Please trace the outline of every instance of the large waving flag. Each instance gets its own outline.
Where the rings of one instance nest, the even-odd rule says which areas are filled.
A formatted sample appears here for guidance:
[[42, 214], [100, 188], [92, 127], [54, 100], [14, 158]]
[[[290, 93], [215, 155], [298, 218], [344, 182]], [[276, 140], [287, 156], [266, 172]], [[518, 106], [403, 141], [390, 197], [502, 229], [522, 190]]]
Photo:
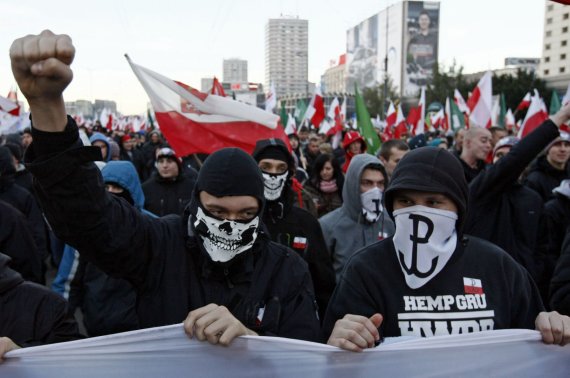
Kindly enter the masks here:
[[483, 127], [487, 128], [491, 127], [492, 105], [492, 73], [488, 70], [480, 80], [468, 100], [467, 104], [470, 110], [470, 126]]
[[305, 119], [308, 119], [315, 128], [319, 128], [320, 124], [325, 118], [325, 111], [323, 97], [320, 88], [316, 86], [315, 92], [307, 109], [305, 113]]
[[522, 125], [519, 131], [518, 136], [519, 138], [523, 138], [539, 126], [543, 122], [548, 118], [548, 113], [545, 105], [537, 90], [535, 88], [534, 94], [531, 98], [530, 105]]
[[258, 139], [278, 138], [288, 143], [288, 139], [282, 127], [278, 127], [279, 116], [231, 99], [226, 97], [202, 93], [182, 83], [175, 81], [132, 62], [127, 56], [130, 66], [148, 95], [154, 108], [155, 116], [165, 137], [179, 156], [184, 156], [195, 153], [212, 153], [224, 147], [239, 147], [250, 154], [253, 150]]

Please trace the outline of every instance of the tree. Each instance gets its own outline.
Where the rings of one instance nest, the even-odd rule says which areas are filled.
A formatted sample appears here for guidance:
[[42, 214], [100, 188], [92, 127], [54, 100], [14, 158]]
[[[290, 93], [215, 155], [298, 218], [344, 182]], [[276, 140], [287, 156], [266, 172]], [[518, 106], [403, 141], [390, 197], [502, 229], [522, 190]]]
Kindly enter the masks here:
[[372, 118], [375, 118], [379, 113], [382, 118], [384, 116], [390, 100], [395, 101], [399, 100], [398, 90], [394, 86], [392, 78], [388, 76], [386, 81], [387, 83], [387, 98], [384, 97], [384, 82], [374, 87], [370, 87], [362, 89], [362, 95], [366, 106]]

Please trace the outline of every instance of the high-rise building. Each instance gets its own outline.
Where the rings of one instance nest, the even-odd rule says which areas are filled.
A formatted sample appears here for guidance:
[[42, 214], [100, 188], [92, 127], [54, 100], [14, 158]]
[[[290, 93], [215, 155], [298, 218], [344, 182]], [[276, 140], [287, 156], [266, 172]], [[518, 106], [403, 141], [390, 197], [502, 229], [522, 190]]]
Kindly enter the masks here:
[[333, 63], [325, 72], [322, 76], [321, 83], [321, 90], [323, 93], [341, 93], [346, 92], [346, 80], [345, 76], [346, 68], [346, 54], [342, 54], [339, 58], [338, 62], [336, 61], [330, 62]]
[[233, 83], [244, 82], [248, 82], [248, 67], [247, 60], [235, 59], [223, 59], [223, 82]]
[[560, 92], [565, 91], [570, 80], [570, 10], [568, 6], [550, 1], [545, 1], [545, 7], [543, 43], [542, 56], [539, 72], [539, 76], [546, 81], [548, 86]]
[[273, 84], [278, 97], [285, 95], [299, 93], [308, 93], [308, 20], [303, 20], [296, 17], [282, 17], [275, 19], [269, 19], [266, 25], [265, 34], [265, 85], [267, 89]]

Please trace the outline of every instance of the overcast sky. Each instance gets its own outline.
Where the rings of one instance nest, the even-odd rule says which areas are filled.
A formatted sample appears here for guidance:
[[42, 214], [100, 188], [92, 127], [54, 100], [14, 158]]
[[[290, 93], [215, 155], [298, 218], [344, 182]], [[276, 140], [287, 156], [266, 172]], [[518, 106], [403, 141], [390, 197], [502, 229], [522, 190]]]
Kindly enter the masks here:
[[[119, 111], [125, 114], [137, 114], [145, 111], [148, 99], [123, 56], [127, 52], [134, 62], [199, 89], [201, 77], [222, 76], [222, 62], [224, 58], [237, 57], [248, 60], [250, 82], [264, 82], [264, 29], [267, 19], [287, 15], [296, 15], [309, 21], [309, 81], [318, 82], [332, 59], [337, 59], [346, 49], [346, 30], [397, 1], [393, 0], [202, 0], [94, 0], [88, 1], [72, 0], [2, 0], [0, 4], [0, 49], [5, 52], [0, 61], [0, 94], [6, 96], [11, 86], [15, 84], [9, 65], [8, 51], [13, 40], [27, 34], [36, 34], [47, 28], [57, 33], [66, 33], [72, 37], [77, 51], [73, 67], [75, 79], [65, 93], [65, 100], [83, 99], [87, 100], [104, 99], [117, 101]], [[448, 66], [455, 60], [469, 72], [503, 67], [504, 57], [540, 57], [543, 31], [545, 0], [441, 0], [439, 61]]]

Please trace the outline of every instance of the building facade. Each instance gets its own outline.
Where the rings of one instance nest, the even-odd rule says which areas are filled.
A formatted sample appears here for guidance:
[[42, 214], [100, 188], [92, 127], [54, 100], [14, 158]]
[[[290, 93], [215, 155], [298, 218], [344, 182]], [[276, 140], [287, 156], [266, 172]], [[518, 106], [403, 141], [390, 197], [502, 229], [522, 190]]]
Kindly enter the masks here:
[[296, 17], [282, 17], [277, 19], [269, 19], [266, 25], [265, 32], [265, 87], [268, 88], [273, 84], [278, 97], [299, 93], [308, 93], [308, 20], [303, 20]]
[[346, 70], [346, 54], [342, 54], [337, 62], [328, 69], [327, 69], [322, 77], [321, 82], [321, 91], [327, 93], [333, 92], [338, 93], [342, 93], [346, 92], [346, 78], [345, 74]]
[[565, 92], [570, 80], [570, 7], [550, 1], [545, 1], [544, 29], [542, 55], [539, 72], [539, 76], [546, 81], [547, 86], [561, 93]]
[[223, 82], [235, 83], [239, 83], [248, 82], [248, 64], [247, 60], [237, 59], [223, 59]]

